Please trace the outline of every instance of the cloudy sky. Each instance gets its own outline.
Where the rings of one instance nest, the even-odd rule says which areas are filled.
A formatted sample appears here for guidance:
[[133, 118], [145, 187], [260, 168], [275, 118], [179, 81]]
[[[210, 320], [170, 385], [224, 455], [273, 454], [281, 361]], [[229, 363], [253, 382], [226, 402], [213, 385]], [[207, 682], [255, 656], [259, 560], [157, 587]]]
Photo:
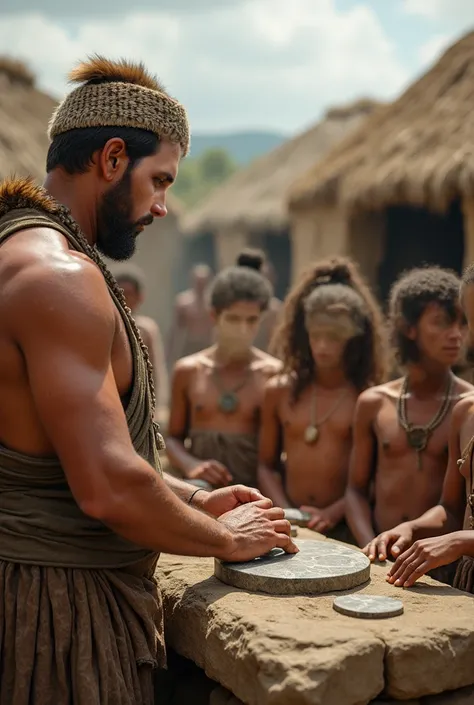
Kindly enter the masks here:
[[75, 62], [89, 53], [98, 52], [108, 55], [142, 59], [162, 80], [171, 92], [188, 107], [193, 131], [220, 131], [247, 128], [271, 128], [291, 134], [313, 123], [328, 106], [343, 103], [361, 96], [391, 99], [427, 67], [456, 38], [474, 28], [474, 0], [284, 0], [100, 0], [1, 0], [0, 19], [0, 53], [26, 59], [37, 74], [40, 86], [58, 97], [66, 91], [65, 74]]

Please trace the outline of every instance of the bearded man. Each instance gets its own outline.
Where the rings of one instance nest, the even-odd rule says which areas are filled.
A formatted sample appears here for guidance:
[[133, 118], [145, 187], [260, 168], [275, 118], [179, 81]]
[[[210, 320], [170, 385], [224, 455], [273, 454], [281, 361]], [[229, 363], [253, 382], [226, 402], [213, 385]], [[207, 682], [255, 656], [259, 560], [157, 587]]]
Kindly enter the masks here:
[[155, 403], [152, 372], [147, 351], [119, 288], [97, 251], [118, 261], [133, 255], [137, 235], [156, 217], [166, 216], [166, 191], [175, 179], [181, 157], [188, 152], [189, 130], [185, 111], [142, 66], [95, 57], [72, 71], [71, 80], [77, 84], [52, 116], [45, 188], [36, 187], [30, 180], [9, 180], [0, 187], [0, 495], [0, 703], [20, 705], [151, 705], [153, 701], [153, 668], [165, 664], [161, 601], [153, 575], [159, 552], [218, 557], [228, 560], [248, 560], [278, 546], [295, 552], [282, 512], [256, 492], [242, 486], [210, 494], [161, 475], [158, 453], [162, 440], [153, 422]]

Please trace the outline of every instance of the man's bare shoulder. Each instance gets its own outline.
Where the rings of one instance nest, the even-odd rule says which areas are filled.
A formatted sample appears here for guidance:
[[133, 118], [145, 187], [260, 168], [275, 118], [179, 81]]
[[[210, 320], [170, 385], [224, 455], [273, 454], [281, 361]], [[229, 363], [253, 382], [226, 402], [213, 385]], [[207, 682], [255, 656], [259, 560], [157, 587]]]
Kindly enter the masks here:
[[461, 399], [466, 395], [474, 393], [474, 386], [467, 381], [459, 377], [455, 376], [454, 378], [455, 386], [455, 395]]
[[1, 299], [11, 314], [17, 315], [20, 310], [31, 311], [32, 316], [37, 310], [52, 311], [50, 304], [54, 303], [54, 310], [60, 310], [66, 307], [71, 311], [78, 307], [98, 307], [101, 303], [110, 310], [112, 305], [104, 278], [97, 265], [85, 255], [70, 249], [64, 237], [55, 231], [44, 228], [19, 232], [2, 246], [2, 255], [0, 267], [0, 279]]
[[267, 376], [272, 377], [280, 372], [282, 368], [282, 365], [281, 361], [269, 354], [257, 348], [253, 348], [254, 359], [252, 363], [252, 368], [256, 371], [260, 371]]
[[455, 404], [452, 411], [452, 419], [457, 421], [459, 423], [463, 423], [468, 416], [474, 415], [474, 388], [470, 391], [463, 394], [460, 398]]
[[400, 378], [386, 383], [368, 388], [361, 393], [358, 398], [358, 409], [377, 409], [384, 400], [388, 399], [393, 400], [397, 399], [400, 393], [402, 381]]
[[281, 374], [281, 373], [273, 376], [267, 380], [265, 387], [266, 394], [279, 399], [287, 398], [293, 389], [293, 381], [291, 375], [287, 374]]
[[144, 330], [152, 336], [156, 336], [159, 331], [158, 325], [154, 319], [148, 316], [139, 315], [135, 317], [135, 319], [137, 324], [139, 328]]
[[211, 353], [211, 349], [205, 349], [198, 352], [181, 358], [174, 364], [174, 373], [181, 375], [189, 375], [189, 374], [205, 367], [214, 367], [214, 361]]
[[194, 292], [191, 290], [186, 290], [177, 294], [175, 301], [178, 309], [186, 308], [194, 302]]

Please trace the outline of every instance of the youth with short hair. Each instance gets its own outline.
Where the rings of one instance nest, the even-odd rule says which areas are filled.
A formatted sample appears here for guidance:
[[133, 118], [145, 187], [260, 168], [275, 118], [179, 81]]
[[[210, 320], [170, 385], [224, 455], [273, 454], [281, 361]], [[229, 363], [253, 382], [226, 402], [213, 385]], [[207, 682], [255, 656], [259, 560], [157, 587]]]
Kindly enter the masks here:
[[280, 363], [274, 358], [253, 346], [253, 342], [272, 295], [271, 284], [256, 269], [245, 266], [234, 266], [223, 270], [216, 276], [210, 290], [210, 310], [215, 332], [215, 344], [211, 347], [182, 359], [175, 365], [172, 386], [167, 449], [170, 463], [185, 479], [204, 481], [215, 488], [238, 482], [255, 486], [257, 469], [257, 444], [263, 388], [267, 379], [279, 371]]

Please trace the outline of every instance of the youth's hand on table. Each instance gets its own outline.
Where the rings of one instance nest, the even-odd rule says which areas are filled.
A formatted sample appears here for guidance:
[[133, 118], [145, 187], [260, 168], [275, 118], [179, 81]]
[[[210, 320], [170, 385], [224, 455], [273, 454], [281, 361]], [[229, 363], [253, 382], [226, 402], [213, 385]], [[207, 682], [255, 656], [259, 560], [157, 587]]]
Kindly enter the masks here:
[[232, 533], [232, 543], [224, 555], [217, 557], [227, 561], [238, 562], [250, 560], [265, 554], [276, 547], [282, 548], [286, 553], [297, 553], [299, 549], [290, 537], [291, 527], [290, 522], [284, 518], [284, 512], [282, 508], [268, 506], [269, 500], [265, 499], [259, 501], [243, 504], [219, 517], [218, 521], [222, 522]]
[[425, 539], [417, 541], [407, 550], [398, 557], [388, 574], [387, 581], [397, 587], [411, 587], [421, 577], [431, 570], [446, 565], [460, 558], [463, 554], [462, 542], [459, 538], [459, 531], [449, 534]]
[[232, 485], [209, 492], [203, 491], [196, 494], [192, 502], [193, 506], [214, 516], [218, 517], [232, 510], [241, 505], [256, 501], [265, 502], [265, 508], [272, 508], [272, 501], [261, 494], [257, 489], [248, 487], [243, 485]]
[[231, 474], [223, 464], [214, 460], [208, 460], [200, 463], [187, 473], [187, 478], [204, 480], [216, 487], [222, 487], [228, 485], [232, 480]]
[[322, 509], [304, 505], [300, 507], [300, 511], [311, 514], [311, 518], [308, 524], [308, 528], [316, 531], [320, 533], [324, 533], [334, 527], [337, 522], [332, 515], [330, 508]]
[[395, 559], [412, 545], [413, 541], [413, 531], [408, 523], [403, 523], [390, 530], [380, 534], [365, 546], [362, 550], [369, 558], [372, 562], [377, 559], [382, 562], [387, 560], [390, 554]]

